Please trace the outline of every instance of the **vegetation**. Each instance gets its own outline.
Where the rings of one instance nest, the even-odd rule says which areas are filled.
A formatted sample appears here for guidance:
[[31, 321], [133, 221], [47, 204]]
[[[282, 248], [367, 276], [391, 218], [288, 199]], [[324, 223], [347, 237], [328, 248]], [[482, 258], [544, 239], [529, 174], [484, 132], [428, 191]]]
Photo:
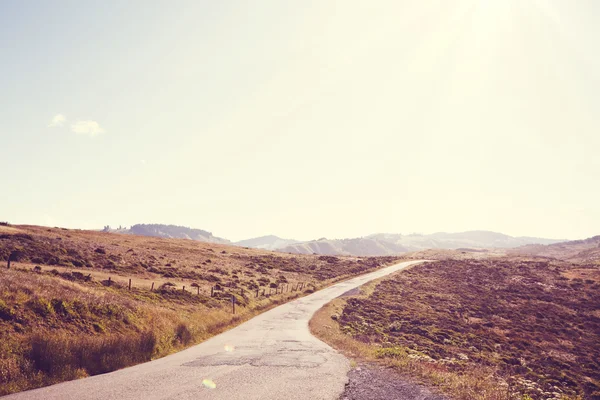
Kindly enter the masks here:
[[[6, 262], [16, 251], [20, 255], [9, 268], [0, 268], [0, 395], [109, 371], [160, 357], [206, 339], [269, 308], [345, 277], [371, 270], [395, 258], [342, 258], [320, 259], [314, 256], [296, 256], [179, 239], [165, 239], [99, 232], [81, 231], [25, 226], [11, 226], [0, 229], [0, 261]], [[257, 288], [268, 288], [273, 283], [276, 289], [257, 297]], [[236, 298], [236, 314], [232, 316], [230, 304], [232, 295]], [[289, 290], [302, 283], [303, 291]], [[288, 290], [282, 294], [283, 284]]]
[[450, 260], [434, 262], [419, 266], [382, 281], [368, 293], [338, 301], [322, 312], [312, 324], [314, 332], [333, 345], [351, 354], [386, 363], [438, 387], [456, 399], [577, 399], [600, 399], [600, 294], [600, 269], [598, 265], [577, 265], [555, 261], [530, 261], [512, 257], [493, 260]]

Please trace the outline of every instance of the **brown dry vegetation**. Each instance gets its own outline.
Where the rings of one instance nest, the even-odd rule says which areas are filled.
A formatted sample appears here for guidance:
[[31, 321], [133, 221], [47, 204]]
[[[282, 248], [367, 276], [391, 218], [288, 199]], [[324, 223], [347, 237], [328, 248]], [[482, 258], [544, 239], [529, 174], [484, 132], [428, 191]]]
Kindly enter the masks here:
[[507, 253], [514, 255], [524, 255], [532, 257], [549, 258], [558, 259], [572, 262], [590, 264], [600, 264], [600, 236], [596, 236], [581, 240], [577, 240], [558, 243], [547, 245], [528, 245], [508, 250]]
[[536, 261], [503, 258], [488, 260], [447, 260], [424, 264], [381, 281], [370, 294], [338, 300], [321, 311], [311, 325], [315, 334], [349, 354], [394, 365], [400, 371], [438, 387], [453, 398], [490, 400], [571, 398], [600, 399], [600, 285], [597, 265], [575, 265], [563, 262]]
[[[5, 263], [12, 254], [11, 269], [0, 268], [0, 395], [114, 370], [165, 355], [206, 339], [269, 308], [343, 278], [369, 271], [396, 258], [356, 258], [290, 255], [177, 239], [163, 239], [97, 232], [26, 226], [0, 226], [0, 260]], [[255, 297], [257, 288], [266, 292], [278, 290], [278, 294]], [[237, 313], [232, 316], [230, 301], [232, 295], [236, 297]], [[303, 291], [290, 291], [301, 281], [304, 285]], [[214, 298], [210, 296], [212, 286], [219, 286]], [[131, 277], [132, 290], [127, 284]], [[284, 284], [288, 290], [281, 294]], [[150, 290], [153, 281], [156, 289]]]

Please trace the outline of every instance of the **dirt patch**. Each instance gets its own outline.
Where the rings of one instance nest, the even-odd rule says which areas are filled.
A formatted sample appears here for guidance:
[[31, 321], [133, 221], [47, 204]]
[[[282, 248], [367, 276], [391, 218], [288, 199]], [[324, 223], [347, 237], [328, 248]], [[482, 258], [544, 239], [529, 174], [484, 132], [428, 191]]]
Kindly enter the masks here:
[[355, 296], [360, 294], [360, 288], [357, 287], [357, 288], [352, 289], [344, 293], [340, 296], [338, 297], [348, 297]]
[[433, 392], [425, 386], [413, 383], [408, 379], [400, 379], [396, 370], [372, 363], [362, 363], [357, 367], [352, 369], [348, 375], [349, 381], [343, 394], [339, 400], [388, 400], [392, 399], [399, 400], [447, 400], [447, 398]]

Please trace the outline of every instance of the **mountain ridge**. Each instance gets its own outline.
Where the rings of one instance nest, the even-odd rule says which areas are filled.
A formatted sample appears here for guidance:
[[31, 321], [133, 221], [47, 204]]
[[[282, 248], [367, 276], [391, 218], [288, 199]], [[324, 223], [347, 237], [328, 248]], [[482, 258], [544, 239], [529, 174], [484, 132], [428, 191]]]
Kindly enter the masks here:
[[509, 250], [509, 254], [534, 256], [555, 258], [573, 262], [595, 262], [600, 261], [600, 235], [580, 240], [566, 241], [546, 245], [540, 244], [530, 244]]
[[254, 238], [246, 239], [232, 243], [234, 245], [242, 247], [249, 247], [261, 249], [271, 250], [275, 250], [279, 248], [298, 243], [300, 243], [300, 241], [292, 239], [286, 239], [279, 237], [275, 235], [267, 235]]
[[236, 246], [290, 253], [303, 254], [339, 255], [354, 256], [385, 256], [429, 249], [446, 249], [450, 250], [466, 248], [477, 249], [493, 248], [502, 249], [513, 249], [528, 245], [542, 246], [565, 242], [564, 240], [531, 237], [527, 236], [514, 237], [502, 233], [484, 230], [478, 230], [459, 232], [436, 232], [429, 234], [413, 233], [409, 234], [391, 233], [376, 233], [361, 237], [338, 239], [328, 239], [324, 237], [315, 240], [303, 241], [282, 238], [275, 235], [266, 235], [232, 242], [227, 239], [215, 236], [209, 231], [176, 225], [158, 224], [137, 224], [127, 228], [111, 229], [107, 226], [104, 230], [108, 232], [167, 238], [187, 239], [210, 243], [231, 244]]
[[431, 234], [410, 234], [406, 235], [400, 234], [380, 233], [372, 234], [362, 238], [346, 239], [321, 239], [292, 245], [278, 249], [278, 251], [302, 254], [352, 255], [359, 256], [372, 256], [398, 254], [406, 252], [417, 251], [428, 249], [449, 249], [472, 248], [478, 249], [489, 248], [514, 248], [529, 244], [551, 244], [561, 242], [561, 240], [543, 238], [515, 237], [497, 232], [478, 230], [453, 233], [439, 232]]

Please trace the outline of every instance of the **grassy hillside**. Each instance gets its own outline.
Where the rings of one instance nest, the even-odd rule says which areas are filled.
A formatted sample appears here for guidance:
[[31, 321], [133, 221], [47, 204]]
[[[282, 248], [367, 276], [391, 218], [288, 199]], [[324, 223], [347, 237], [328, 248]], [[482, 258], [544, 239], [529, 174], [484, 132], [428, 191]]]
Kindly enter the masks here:
[[547, 245], [529, 245], [517, 248], [510, 251], [511, 254], [534, 256], [552, 258], [582, 263], [591, 263], [600, 264], [600, 236], [595, 236], [587, 239], [563, 242]]
[[[456, 399], [575, 399], [582, 395], [584, 399], [600, 399], [600, 269], [598, 265], [580, 265], [561, 262], [543, 262], [504, 258], [492, 260], [458, 260], [438, 261], [418, 266], [382, 281], [365, 294], [338, 302], [325, 311], [329, 320], [322, 315], [319, 323], [312, 323], [315, 332], [335, 346], [388, 364], [438, 387]], [[333, 334], [332, 325], [337, 329], [338, 335]]]
[[[346, 277], [366, 272], [395, 259], [355, 258], [289, 255], [181, 239], [165, 239], [108, 233], [28, 226], [0, 226], [0, 260], [4, 264], [0, 270], [0, 395], [113, 370], [159, 357], [205, 339], [268, 308]], [[234, 316], [231, 310], [232, 295], [238, 307]], [[11, 269], [5, 267], [10, 257]]]

